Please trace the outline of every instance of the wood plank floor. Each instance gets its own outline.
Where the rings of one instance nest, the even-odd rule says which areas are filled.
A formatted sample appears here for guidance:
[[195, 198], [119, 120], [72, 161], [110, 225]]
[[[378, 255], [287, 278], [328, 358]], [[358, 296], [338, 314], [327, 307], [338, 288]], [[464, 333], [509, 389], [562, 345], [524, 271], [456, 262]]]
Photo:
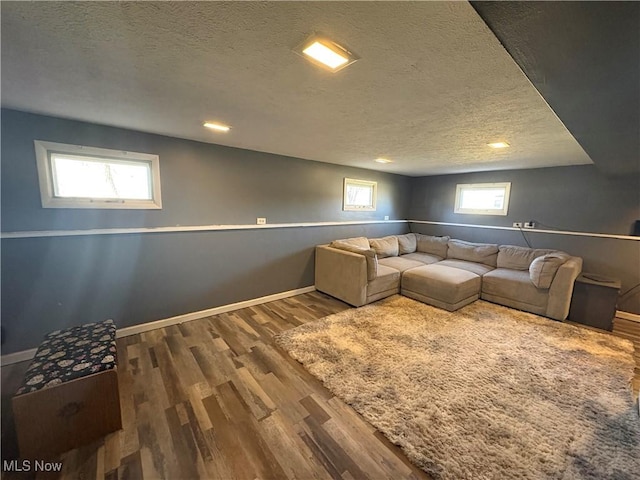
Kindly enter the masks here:
[[[294, 479], [428, 478], [426, 474], [409, 463], [401, 452], [349, 407], [336, 398], [299, 364], [273, 345], [273, 334], [351, 307], [317, 291], [307, 294], [124, 338], [118, 340], [119, 377], [124, 429], [95, 443], [62, 455], [64, 479], [185, 479], [200, 478], [223, 479]], [[17, 454], [12, 426], [10, 399], [28, 365], [24, 362], [2, 368], [2, 459], [14, 458]], [[613, 333], [636, 342], [636, 372], [634, 383], [636, 394], [640, 386], [640, 324], [616, 317]], [[4, 474], [3, 478], [34, 478], [30, 475]]]
[[[352, 409], [336, 398], [299, 364], [272, 344], [273, 334], [349, 308], [346, 304], [318, 292], [307, 294], [119, 339], [117, 344], [119, 360], [119, 379], [124, 429], [91, 445], [63, 454], [63, 479], [195, 479], [199, 478], [218, 479], [427, 479], [427, 475], [409, 462], [399, 449], [388, 441]], [[19, 379], [27, 366], [3, 368], [3, 387]], [[3, 430], [3, 457], [7, 458], [4, 444], [10, 442], [10, 434]], [[3, 405], [3, 424], [6, 419], [7, 405]], [[17, 475], [4, 475], [3, 478], [25, 478]]]

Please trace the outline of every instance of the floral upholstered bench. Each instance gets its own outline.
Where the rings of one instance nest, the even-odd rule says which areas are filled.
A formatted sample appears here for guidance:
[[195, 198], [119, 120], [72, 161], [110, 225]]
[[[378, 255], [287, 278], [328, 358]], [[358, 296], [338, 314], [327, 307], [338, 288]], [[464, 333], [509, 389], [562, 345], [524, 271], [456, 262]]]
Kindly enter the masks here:
[[115, 326], [111, 319], [48, 333], [38, 349], [21, 385], [13, 399], [13, 408], [21, 457], [37, 459], [48, 457], [83, 445], [121, 428], [121, 416], [117, 374]]

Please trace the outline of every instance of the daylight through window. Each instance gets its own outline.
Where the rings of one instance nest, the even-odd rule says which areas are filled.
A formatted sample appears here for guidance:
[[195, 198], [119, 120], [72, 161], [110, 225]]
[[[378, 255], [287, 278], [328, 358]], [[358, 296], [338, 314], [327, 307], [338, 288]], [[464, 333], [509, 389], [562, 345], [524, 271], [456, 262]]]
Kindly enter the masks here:
[[376, 211], [377, 182], [353, 179], [345, 178], [344, 183], [344, 191], [343, 210], [348, 211]]
[[36, 141], [36, 150], [43, 208], [101, 208], [154, 209], [161, 208], [159, 167], [157, 155], [120, 151]]
[[507, 215], [511, 183], [507, 182], [504, 183], [464, 184], [458, 184], [456, 188], [455, 208], [453, 212], [464, 214], [501, 215]]

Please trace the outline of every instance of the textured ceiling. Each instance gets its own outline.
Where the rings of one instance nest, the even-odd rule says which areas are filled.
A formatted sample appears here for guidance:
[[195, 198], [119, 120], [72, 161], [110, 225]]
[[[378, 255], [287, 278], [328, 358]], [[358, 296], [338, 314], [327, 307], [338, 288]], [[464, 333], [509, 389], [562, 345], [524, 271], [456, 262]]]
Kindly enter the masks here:
[[[465, 2], [103, 2], [2, 2], [2, 103], [4, 107], [308, 159], [412, 175], [583, 164], [593, 163], [471, 6]], [[356, 52], [362, 59], [337, 74], [326, 73], [290, 51], [313, 32], [325, 34]], [[217, 120], [234, 126], [229, 134], [217, 134], [201, 127], [203, 120]], [[507, 140], [512, 148], [492, 151], [487, 142]], [[395, 161], [382, 166], [371, 160], [382, 155]]]
[[482, 1], [471, 3], [581, 145], [602, 172], [613, 174], [628, 174], [640, 172], [640, 2], [501, 2]]

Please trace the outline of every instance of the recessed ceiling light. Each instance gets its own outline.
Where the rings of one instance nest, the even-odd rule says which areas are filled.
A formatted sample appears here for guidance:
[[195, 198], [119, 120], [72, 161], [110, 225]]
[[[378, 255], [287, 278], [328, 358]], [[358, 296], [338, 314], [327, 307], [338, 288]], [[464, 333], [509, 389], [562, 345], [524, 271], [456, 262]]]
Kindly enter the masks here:
[[203, 126], [210, 129], [222, 132], [228, 132], [230, 129], [230, 127], [226, 125], [214, 122], [204, 122]]
[[304, 54], [326, 65], [333, 70], [334, 70], [348, 62], [349, 58], [331, 49], [327, 46], [317, 41], [316, 41], [302, 51]]
[[331, 71], [336, 72], [353, 63], [358, 60], [357, 56], [335, 42], [324, 37], [314, 35], [294, 49], [295, 52], [314, 63]]
[[374, 161], [378, 163], [385, 164], [391, 163], [394, 161], [384, 158], [376, 158]]
[[510, 146], [508, 143], [504, 142], [496, 142], [486, 144], [492, 148], [497, 149], [506, 148]]

